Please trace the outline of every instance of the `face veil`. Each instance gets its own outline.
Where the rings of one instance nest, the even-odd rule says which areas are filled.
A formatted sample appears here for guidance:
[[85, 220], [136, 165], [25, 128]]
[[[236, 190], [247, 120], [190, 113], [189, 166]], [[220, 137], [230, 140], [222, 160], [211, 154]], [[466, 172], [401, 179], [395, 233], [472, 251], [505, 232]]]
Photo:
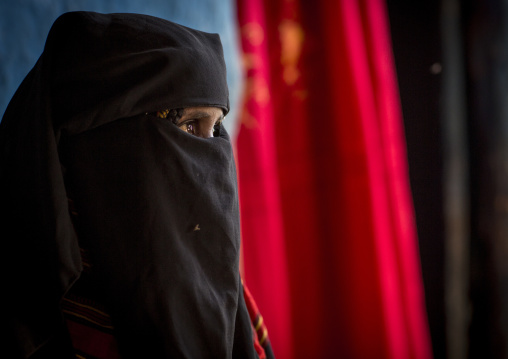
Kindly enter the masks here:
[[[179, 130], [172, 122], [152, 114], [159, 110], [200, 106], [220, 107], [227, 114], [229, 105], [225, 66], [219, 37], [146, 15], [76, 12], [62, 15], [51, 28], [43, 53], [12, 99], [0, 124], [0, 232], [8, 256], [3, 273], [7, 273], [9, 347], [15, 346], [20, 357], [26, 357], [49, 344], [63, 325], [60, 303], [63, 296], [79, 284], [83, 266], [80, 247], [87, 247], [92, 265], [94, 292], [110, 311], [122, 357], [255, 357], [239, 276], [239, 218], [235, 165], [229, 137], [222, 127], [219, 136], [206, 139], [196, 137]], [[77, 216], [73, 223], [69, 210], [69, 198], [73, 202]]]

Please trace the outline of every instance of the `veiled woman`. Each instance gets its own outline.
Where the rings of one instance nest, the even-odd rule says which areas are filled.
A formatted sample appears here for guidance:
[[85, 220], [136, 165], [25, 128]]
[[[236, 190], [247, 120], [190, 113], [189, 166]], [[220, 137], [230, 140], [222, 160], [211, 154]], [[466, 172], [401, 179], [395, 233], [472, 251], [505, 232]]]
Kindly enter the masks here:
[[260, 347], [251, 324], [239, 271], [239, 218], [235, 166], [229, 138], [221, 123], [229, 108], [226, 70], [219, 36], [190, 29], [165, 20], [143, 15], [76, 12], [62, 15], [51, 28], [43, 53], [10, 102], [0, 126], [0, 228], [4, 254], [8, 336], [4, 349], [16, 349], [17, 357], [50, 358], [94, 357], [101, 358], [255, 358], [271, 354], [269, 346]]

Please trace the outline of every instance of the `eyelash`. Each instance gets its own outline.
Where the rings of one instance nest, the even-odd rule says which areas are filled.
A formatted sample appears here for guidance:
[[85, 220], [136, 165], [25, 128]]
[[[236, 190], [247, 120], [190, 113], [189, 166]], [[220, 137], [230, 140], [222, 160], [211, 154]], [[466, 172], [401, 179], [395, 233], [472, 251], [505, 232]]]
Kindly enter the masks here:
[[[183, 116], [184, 108], [176, 109], [168, 110], [168, 109], [156, 112], [155, 115], [160, 118], [169, 119], [173, 122], [172, 123], [179, 127], [194, 124], [200, 121], [197, 119], [191, 119], [184, 122], [185, 123], [178, 124], [179, 119]], [[220, 130], [223, 119], [222, 117], [214, 124], [213, 129], [213, 137], [220, 137]], [[191, 131], [187, 130], [185, 131], [189, 133]]]
[[[223, 119], [217, 120], [213, 127], [213, 137], [219, 137], [220, 135], [220, 129]], [[194, 135], [198, 135], [194, 133], [192, 133], [187, 129], [187, 126], [192, 125], [194, 125], [200, 121], [196, 119], [190, 119], [179, 125], [180, 126], [186, 126], [186, 132], [190, 133]]]

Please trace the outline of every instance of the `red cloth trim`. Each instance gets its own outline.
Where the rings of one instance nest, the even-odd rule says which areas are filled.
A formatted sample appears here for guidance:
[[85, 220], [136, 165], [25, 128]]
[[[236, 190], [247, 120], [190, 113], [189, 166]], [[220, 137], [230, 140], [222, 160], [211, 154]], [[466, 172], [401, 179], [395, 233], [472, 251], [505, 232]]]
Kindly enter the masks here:
[[112, 334], [106, 333], [82, 324], [75, 322], [71, 320], [67, 320], [67, 324], [73, 346], [76, 350], [92, 356], [98, 359], [119, 359], [121, 358], [118, 352], [117, 344], [116, 340]]
[[244, 297], [251, 322], [253, 333], [254, 345], [257, 353], [260, 359], [266, 359], [266, 354], [264, 349], [262, 345], [264, 343], [268, 343], [267, 330], [264, 324], [263, 319], [255, 302], [250, 292], [245, 285], [243, 285]]

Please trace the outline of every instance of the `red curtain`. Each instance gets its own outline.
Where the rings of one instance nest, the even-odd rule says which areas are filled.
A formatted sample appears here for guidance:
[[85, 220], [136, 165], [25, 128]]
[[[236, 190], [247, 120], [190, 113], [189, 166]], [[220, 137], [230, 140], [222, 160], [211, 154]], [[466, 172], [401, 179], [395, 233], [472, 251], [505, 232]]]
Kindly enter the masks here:
[[237, 3], [245, 72], [245, 101], [236, 146], [241, 207], [244, 279], [264, 316], [275, 353], [278, 358], [430, 358], [432, 354], [426, 318], [415, 225], [409, 185], [402, 119], [390, 42], [385, 4], [380, 0], [307, 1], [303, 0], [241, 0]]

